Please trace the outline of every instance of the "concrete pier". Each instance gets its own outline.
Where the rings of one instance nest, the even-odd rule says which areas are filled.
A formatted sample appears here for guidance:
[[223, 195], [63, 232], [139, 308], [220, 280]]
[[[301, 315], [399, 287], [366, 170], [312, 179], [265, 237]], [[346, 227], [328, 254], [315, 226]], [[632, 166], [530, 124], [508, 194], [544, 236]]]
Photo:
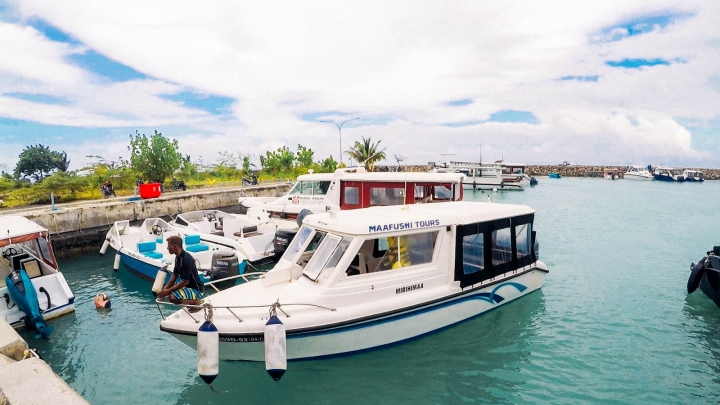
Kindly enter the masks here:
[[52, 236], [53, 248], [57, 251], [101, 243], [114, 222], [122, 220], [141, 221], [147, 218], [166, 217], [189, 211], [238, 206], [238, 198], [256, 196], [269, 197], [282, 195], [289, 189], [290, 185], [283, 183], [246, 187], [229, 187], [194, 190], [183, 193], [169, 193], [154, 199], [120, 198], [109, 200], [81, 201], [60, 206], [53, 210], [49, 207], [4, 211], [2, 213], [21, 215], [47, 228]]
[[0, 405], [30, 405], [34, 404], [81, 405], [88, 405], [89, 403], [73, 390], [69, 385], [53, 372], [49, 365], [42, 360], [26, 352], [28, 345], [22, 338], [4, 319], [0, 319]]

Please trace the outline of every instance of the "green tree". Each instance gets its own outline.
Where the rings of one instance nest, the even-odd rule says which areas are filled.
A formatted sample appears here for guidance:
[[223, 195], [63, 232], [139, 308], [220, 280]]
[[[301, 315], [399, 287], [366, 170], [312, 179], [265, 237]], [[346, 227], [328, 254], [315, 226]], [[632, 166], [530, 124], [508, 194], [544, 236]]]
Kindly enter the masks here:
[[54, 155], [55, 165], [58, 171], [62, 172], [66, 172], [68, 171], [70, 162], [67, 158], [67, 153], [64, 151], [60, 152], [53, 152]]
[[275, 152], [266, 151], [266, 156], [260, 156], [261, 164], [265, 172], [275, 177], [279, 176], [289, 176], [293, 174], [293, 163], [295, 159], [295, 155], [284, 145]]
[[320, 162], [318, 162], [319, 169], [318, 167], [318, 172], [325, 173], [332, 173], [336, 170], [338, 166], [338, 162], [334, 160], [332, 156], [331, 156]]
[[310, 149], [305, 147], [298, 143], [298, 147], [295, 160], [297, 161], [297, 166], [307, 169], [313, 167], [313, 160], [314, 152]]
[[40, 144], [28, 146], [19, 154], [19, 160], [15, 168], [14, 173], [19, 176], [26, 177], [33, 177], [37, 182], [41, 182], [45, 177], [53, 172], [57, 168], [58, 152], [51, 151], [48, 146]]
[[372, 143], [371, 138], [365, 139], [363, 135], [362, 142], [356, 141], [354, 145], [348, 150], [345, 153], [350, 157], [359, 163], [363, 164], [368, 171], [372, 171], [375, 163], [386, 158], [385, 149], [380, 150], [379, 148], [380, 140], [376, 143]]
[[178, 150], [178, 140], [166, 138], [156, 130], [154, 134], [149, 138], [144, 134], [141, 135], [137, 130], [135, 137], [130, 133], [130, 144], [128, 148], [131, 152], [130, 164], [132, 169], [142, 174], [145, 179], [150, 180], [163, 180], [174, 173], [182, 165], [182, 157]]

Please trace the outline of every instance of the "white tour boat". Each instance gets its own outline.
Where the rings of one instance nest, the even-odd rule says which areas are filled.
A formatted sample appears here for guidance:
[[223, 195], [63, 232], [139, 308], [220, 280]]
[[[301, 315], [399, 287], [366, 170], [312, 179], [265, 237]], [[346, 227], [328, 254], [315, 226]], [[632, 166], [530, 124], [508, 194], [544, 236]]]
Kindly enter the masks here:
[[[423, 335], [484, 313], [539, 289], [548, 273], [547, 265], [538, 260], [533, 227], [534, 210], [526, 206], [481, 202], [460, 202], [379, 207], [350, 211], [333, 210], [327, 213], [306, 216], [296, 237], [274, 268], [259, 279], [236, 286], [205, 298], [203, 305], [205, 312], [192, 313], [184, 308], [164, 318], [159, 328], [192, 347], [196, 346], [202, 322], [211, 319], [218, 332], [214, 345], [220, 359], [262, 361], [266, 355], [266, 325], [283, 323], [285, 332], [280, 343], [286, 345], [286, 359], [311, 358], [352, 352], [379, 347]], [[274, 345], [279, 341], [271, 337], [267, 344]], [[270, 312], [278, 316], [268, 321]]]
[[476, 190], [521, 190], [530, 185], [530, 178], [525, 179], [525, 175], [520, 175], [504, 174], [504, 166], [500, 163], [487, 164], [467, 162], [451, 162], [447, 165], [433, 170], [439, 173], [460, 173], [465, 176], [462, 181], [464, 188]]
[[683, 174], [683, 170], [674, 168], [666, 167], [658, 167], [653, 169], [653, 175], [654, 179], [659, 181], [680, 182], [684, 182], [685, 178]]
[[685, 179], [686, 182], [703, 182], [704, 180], [704, 176], [703, 172], [697, 170], [685, 169], [682, 174]]
[[202, 210], [179, 214], [168, 224], [185, 233], [199, 233], [202, 240], [211, 242], [229, 247], [243, 254], [249, 262], [254, 263], [274, 258], [274, 240], [276, 231], [280, 228], [297, 228], [297, 223], [289, 221], [276, 221], [271, 218], [269, 213], [259, 207], [249, 208], [246, 214], [233, 214], [215, 210]]
[[503, 180], [507, 183], [519, 183], [524, 188], [530, 186], [538, 185], [538, 180], [534, 177], [526, 174], [526, 165], [521, 163], [507, 163], [500, 160], [494, 163], [502, 166], [502, 174]]
[[644, 166], [630, 166], [624, 174], [624, 179], [635, 180], [644, 180], [649, 181], [654, 179], [653, 174]]
[[46, 337], [52, 331], [43, 321], [75, 311], [75, 298], [57, 264], [49, 238], [48, 230], [23, 216], [0, 216], [0, 295], [5, 297], [5, 305], [0, 305], [0, 316], [4, 317], [9, 324], [16, 328], [24, 325]]
[[275, 217], [293, 219], [304, 209], [314, 213], [324, 212], [327, 205], [338, 205], [343, 210], [350, 210], [375, 206], [383, 206], [409, 204], [424, 202], [458, 201], [462, 199], [462, 175], [455, 173], [383, 172], [368, 172], [362, 167], [337, 169], [334, 173], [321, 173], [301, 175], [290, 191], [282, 197], [239, 197], [239, 204], [246, 208], [261, 207], [270, 213]]
[[148, 218], [138, 226], [131, 226], [128, 220], [114, 222], [99, 253], [104, 254], [108, 246], [112, 247], [116, 252], [115, 260], [113, 268], [117, 272], [121, 262], [134, 271], [141, 275], [154, 280], [159, 269], [166, 267], [171, 273], [174, 267], [174, 256], [167, 251], [167, 239], [172, 236], [180, 236], [183, 240], [183, 249], [192, 255], [196, 262], [203, 283], [243, 273], [247, 264], [246, 258], [231, 246], [206, 240], [197, 232], [188, 232], [176, 229], [160, 218]]

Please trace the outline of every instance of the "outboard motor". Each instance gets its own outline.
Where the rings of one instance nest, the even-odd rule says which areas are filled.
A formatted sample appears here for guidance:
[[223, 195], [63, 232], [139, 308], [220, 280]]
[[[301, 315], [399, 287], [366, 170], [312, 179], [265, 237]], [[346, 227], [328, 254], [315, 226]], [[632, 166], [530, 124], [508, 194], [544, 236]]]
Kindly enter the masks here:
[[538, 180], [534, 177], [530, 177], [530, 185], [533, 186], [538, 184]]
[[279, 258], [285, 251], [297, 233], [297, 230], [283, 229], [278, 229], [275, 234], [273, 241], [274, 251], [275, 256]]
[[48, 338], [52, 332], [52, 327], [48, 326], [45, 321], [40, 310], [37, 294], [31, 281], [25, 270], [20, 269], [14, 271], [7, 275], [6, 280], [6, 285], [10, 296], [17, 305], [20, 310], [25, 314], [25, 324], [26, 328], [37, 332], [36, 337]]
[[[239, 259], [234, 251], [226, 250], [221, 250], [214, 253], [212, 257], [211, 269], [210, 273], [212, 281], [219, 280], [230, 277], [239, 275]], [[222, 290], [234, 286], [237, 280], [238, 279], [233, 279], [227, 281], [214, 284], [218, 289]]]

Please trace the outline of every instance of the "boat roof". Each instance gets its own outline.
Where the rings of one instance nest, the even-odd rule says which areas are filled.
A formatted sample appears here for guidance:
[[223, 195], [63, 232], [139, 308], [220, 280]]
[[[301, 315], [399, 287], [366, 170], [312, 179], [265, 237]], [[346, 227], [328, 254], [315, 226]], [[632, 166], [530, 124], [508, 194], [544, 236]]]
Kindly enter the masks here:
[[330, 181], [338, 179], [349, 181], [369, 181], [392, 182], [390, 181], [402, 182], [406, 181], [419, 182], [425, 181], [430, 182], [440, 182], [457, 183], [461, 182], [464, 175], [459, 173], [440, 173], [418, 172], [368, 172], [363, 168], [345, 168], [336, 170], [334, 173], [316, 173], [298, 176], [297, 181]]
[[303, 223], [309, 226], [340, 234], [364, 235], [403, 230], [409, 230], [440, 226], [458, 225], [483, 222], [535, 213], [529, 206], [484, 202], [458, 201], [450, 202], [374, 207], [338, 212], [333, 214], [325, 213], [310, 215], [305, 218]]
[[26, 217], [13, 215], [2, 215], [0, 218], [0, 240], [31, 234], [38, 233], [47, 232], [47, 229], [28, 219]]

